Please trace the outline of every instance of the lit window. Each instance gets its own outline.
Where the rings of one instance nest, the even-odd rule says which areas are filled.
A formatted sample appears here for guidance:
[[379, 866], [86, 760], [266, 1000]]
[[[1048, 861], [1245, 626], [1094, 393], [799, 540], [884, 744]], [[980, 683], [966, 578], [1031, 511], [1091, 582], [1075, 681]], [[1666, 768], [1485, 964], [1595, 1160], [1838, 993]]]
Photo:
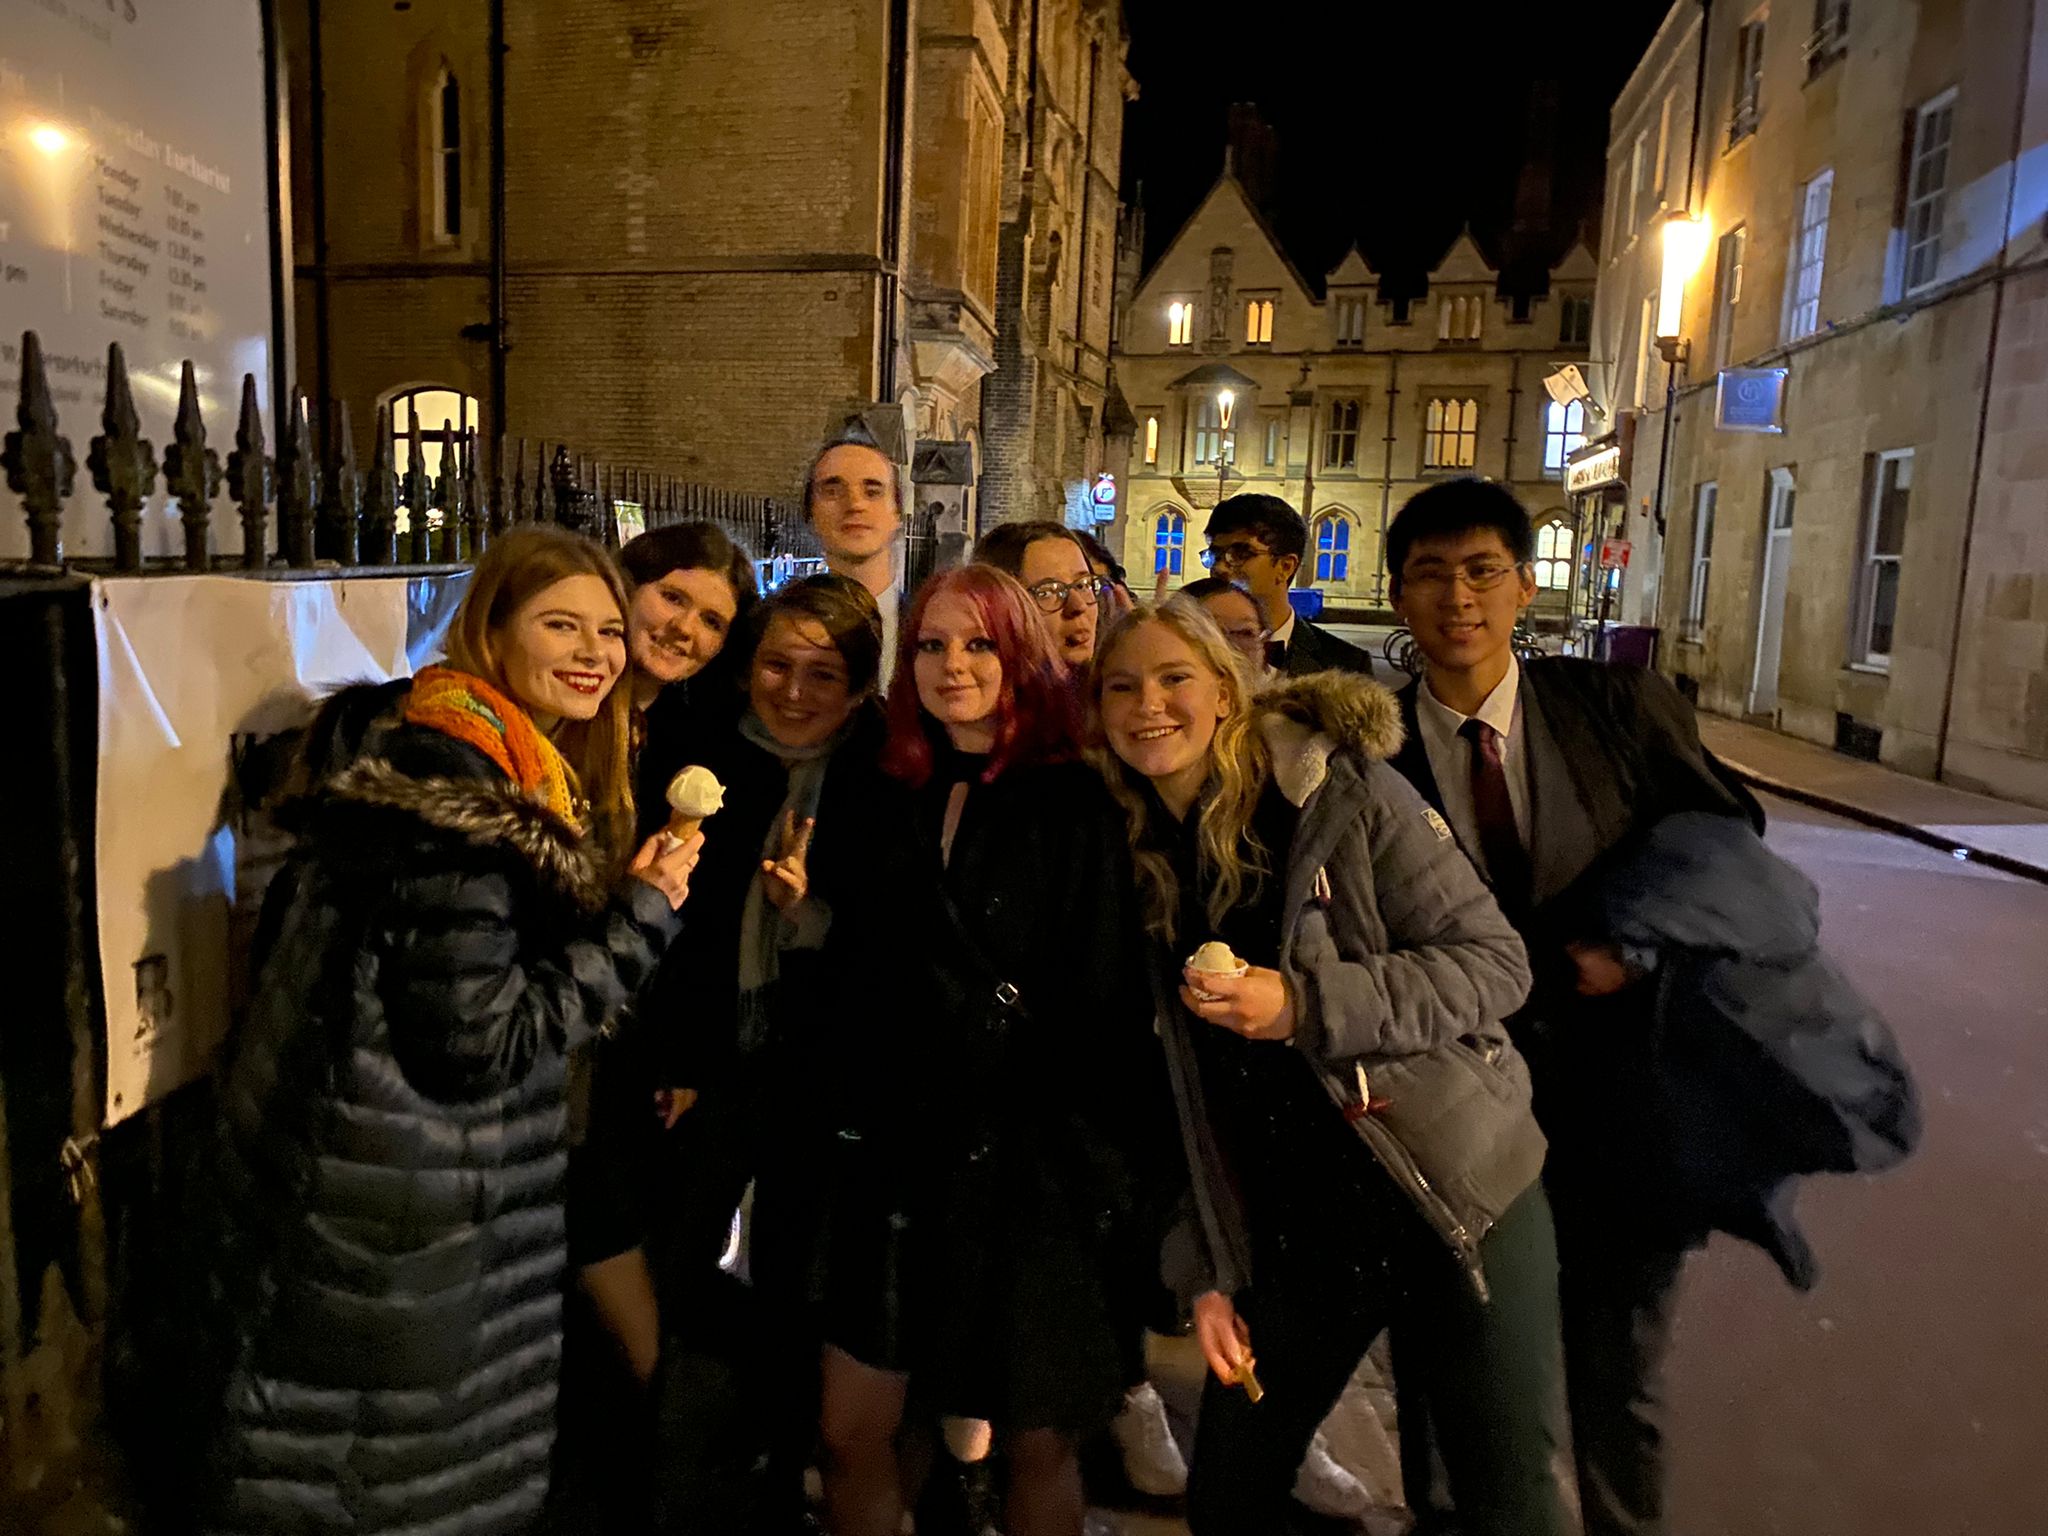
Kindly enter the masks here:
[[1871, 491], [1863, 522], [1861, 562], [1856, 593], [1852, 659], [1865, 665], [1887, 667], [1893, 653], [1912, 479], [1913, 451], [1909, 449], [1875, 455], [1870, 478]]
[[1814, 30], [1805, 47], [1808, 79], [1812, 80], [1846, 55], [1850, 5], [1848, 0], [1815, 0]]
[[1560, 303], [1559, 345], [1563, 347], [1587, 347], [1590, 343], [1593, 300], [1585, 296], [1565, 296]]
[[461, 162], [461, 112], [459, 84], [453, 73], [443, 70], [437, 79], [431, 104], [431, 117], [434, 125], [433, 166], [433, 228], [436, 243], [453, 244], [461, 235], [462, 187]]
[[1182, 575], [1185, 546], [1185, 519], [1183, 515], [1169, 511], [1159, 515], [1155, 523], [1155, 575], [1162, 574], [1177, 576]]
[[1949, 150], [1956, 94], [1952, 89], [1919, 109], [1914, 122], [1905, 221], [1905, 291], [1910, 294], [1932, 285], [1939, 276]]
[[1718, 488], [1716, 483], [1710, 482], [1699, 486], [1697, 496], [1688, 592], [1682, 631], [1687, 638], [1697, 640], [1702, 635], [1707, 611]]
[[1234, 462], [1234, 447], [1235, 429], [1226, 432], [1222, 426], [1220, 407], [1215, 397], [1205, 395], [1199, 399], [1194, 421], [1191, 463], [1198, 465], [1215, 465], [1220, 455], [1225, 462]]
[[1456, 343], [1474, 341], [1480, 339], [1484, 300], [1480, 297], [1445, 298], [1440, 305], [1439, 340]]
[[1249, 301], [1247, 308], [1246, 341], [1248, 345], [1270, 345], [1272, 341], [1274, 305], [1271, 299], [1257, 299]]
[[1475, 464], [1478, 408], [1475, 400], [1439, 399], [1428, 402], [1425, 421], [1424, 466], [1431, 469], [1469, 469]]
[[1174, 301], [1168, 307], [1168, 321], [1169, 327], [1168, 342], [1169, 346], [1184, 346], [1191, 343], [1194, 306], [1186, 301]]
[[1798, 340], [1820, 329], [1820, 305], [1833, 178], [1832, 170], [1825, 170], [1808, 182], [1802, 190], [1798, 229], [1788, 283], [1785, 335], [1787, 340]]
[[1653, 397], [1651, 382], [1658, 357], [1655, 342], [1656, 298], [1644, 300], [1639, 326], [1633, 396], [1634, 407], [1639, 412], [1645, 410]]
[[1148, 465], [1156, 465], [1158, 461], [1159, 429], [1159, 419], [1157, 415], [1148, 415], [1145, 424], [1144, 449], [1144, 463]]
[[1335, 314], [1335, 345], [1339, 348], [1357, 348], [1363, 345], [1366, 301], [1362, 296], [1348, 296], [1337, 299]]
[[1323, 460], [1325, 469], [1354, 469], [1356, 465], [1360, 414], [1360, 403], [1355, 400], [1340, 400], [1331, 402], [1325, 439]]
[[440, 435], [444, 426], [453, 426], [459, 441], [469, 430], [479, 428], [478, 401], [457, 391], [436, 386], [426, 386], [395, 395], [391, 401], [395, 469], [402, 481], [410, 465], [409, 432], [416, 426], [421, 438], [421, 469], [430, 481], [440, 476], [442, 449]]
[[1348, 580], [1350, 520], [1335, 513], [1320, 518], [1316, 526], [1316, 581], [1343, 583]]
[[1570, 455], [1584, 444], [1584, 403], [1575, 399], [1567, 405], [1552, 401], [1546, 403], [1543, 470], [1545, 478], [1560, 479]]
[[1734, 93], [1729, 117], [1728, 144], [1730, 148], [1755, 133], [1760, 117], [1760, 103], [1765, 27], [1765, 17], [1760, 14], [1757, 18], [1743, 25], [1738, 34]]
[[1639, 229], [1644, 219], [1644, 204], [1649, 168], [1647, 162], [1647, 132], [1638, 132], [1631, 147], [1627, 213], [1628, 227], [1631, 233]]
[[1732, 332], [1742, 293], [1747, 240], [1746, 228], [1739, 226], [1722, 235], [1718, 245], [1713, 310], [1710, 338], [1710, 354], [1714, 371], [1726, 368], [1732, 353]]
[[1535, 541], [1534, 580], [1537, 587], [1544, 590], [1563, 590], [1569, 587], [1573, 547], [1573, 530], [1568, 522], [1554, 521], [1537, 530]]

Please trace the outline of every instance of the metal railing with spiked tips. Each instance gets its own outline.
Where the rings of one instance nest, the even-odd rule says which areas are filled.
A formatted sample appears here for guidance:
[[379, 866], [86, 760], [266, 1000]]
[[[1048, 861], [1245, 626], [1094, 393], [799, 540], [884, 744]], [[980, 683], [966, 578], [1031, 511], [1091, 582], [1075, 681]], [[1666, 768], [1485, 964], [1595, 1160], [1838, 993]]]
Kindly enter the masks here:
[[[24, 334], [15, 429], [0, 444], [0, 471], [26, 513], [31, 567], [75, 566], [121, 573], [201, 572], [234, 562], [244, 571], [378, 568], [459, 564], [474, 558], [493, 536], [520, 522], [554, 522], [616, 545], [623, 530], [700, 519], [720, 523], [765, 563], [778, 556], [806, 564], [822, 554], [795, 501], [733, 491], [599, 462], [573, 453], [565, 443], [502, 443], [495, 483], [486, 474], [477, 433], [445, 423], [437, 433], [409, 427], [400, 474], [391, 408], [380, 405], [368, 474], [358, 468], [348, 405], [336, 401], [321, 426], [302, 392], [294, 390], [274, 455], [268, 452], [254, 375], [244, 375], [234, 443], [224, 462], [209, 444], [192, 363], [185, 362], [172, 438], [160, 457], [141, 431], [122, 348], [110, 345], [101, 429], [89, 442], [85, 468], [112, 521], [111, 556], [66, 560], [62, 535], [64, 507], [74, 494], [77, 465], [70, 440], [61, 433], [37, 334]], [[144, 514], [160, 475], [183, 534], [182, 556], [144, 557]], [[239, 516], [242, 551], [214, 553], [214, 506], [223, 489]], [[431, 475], [423, 448], [439, 449]]]

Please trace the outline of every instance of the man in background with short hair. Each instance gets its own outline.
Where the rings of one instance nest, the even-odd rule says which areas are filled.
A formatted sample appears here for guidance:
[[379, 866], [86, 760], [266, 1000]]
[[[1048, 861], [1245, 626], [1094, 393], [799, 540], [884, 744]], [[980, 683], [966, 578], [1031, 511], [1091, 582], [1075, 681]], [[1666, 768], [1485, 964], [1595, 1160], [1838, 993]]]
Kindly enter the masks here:
[[1288, 594], [1307, 554], [1308, 530], [1304, 518], [1282, 499], [1264, 493], [1247, 493], [1223, 499], [1212, 511], [1205, 529], [1212, 572], [1245, 587], [1259, 606], [1268, 631], [1268, 665], [1275, 671], [1291, 677], [1331, 669], [1371, 676], [1374, 669], [1368, 654], [1294, 612]]

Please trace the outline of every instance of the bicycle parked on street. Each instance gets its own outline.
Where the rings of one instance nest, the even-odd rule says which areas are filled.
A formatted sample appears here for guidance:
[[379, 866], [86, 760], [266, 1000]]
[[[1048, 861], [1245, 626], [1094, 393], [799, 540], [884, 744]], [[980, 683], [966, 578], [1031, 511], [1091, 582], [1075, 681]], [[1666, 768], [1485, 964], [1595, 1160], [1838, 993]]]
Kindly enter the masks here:
[[[1411, 631], [1404, 626], [1391, 632], [1382, 644], [1382, 655], [1389, 664], [1412, 676], [1420, 676], [1423, 662], [1419, 646]], [[1518, 624], [1513, 632], [1512, 647], [1517, 660], [1528, 661], [1547, 655], [1540, 637], [1525, 625]]]

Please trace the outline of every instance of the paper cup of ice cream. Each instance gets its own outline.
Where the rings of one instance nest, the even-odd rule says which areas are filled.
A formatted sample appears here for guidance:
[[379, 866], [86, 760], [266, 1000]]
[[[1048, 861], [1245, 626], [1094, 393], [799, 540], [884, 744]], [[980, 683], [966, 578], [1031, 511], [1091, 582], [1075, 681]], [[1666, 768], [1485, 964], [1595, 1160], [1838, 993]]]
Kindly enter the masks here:
[[[1249, 967], [1235, 955], [1228, 945], [1219, 941], [1209, 941], [1200, 946], [1187, 961], [1187, 968], [1199, 974], [1236, 979], [1244, 978]], [[1208, 1002], [1221, 1000], [1218, 996], [1192, 984], [1191, 989], [1199, 1001]]]

